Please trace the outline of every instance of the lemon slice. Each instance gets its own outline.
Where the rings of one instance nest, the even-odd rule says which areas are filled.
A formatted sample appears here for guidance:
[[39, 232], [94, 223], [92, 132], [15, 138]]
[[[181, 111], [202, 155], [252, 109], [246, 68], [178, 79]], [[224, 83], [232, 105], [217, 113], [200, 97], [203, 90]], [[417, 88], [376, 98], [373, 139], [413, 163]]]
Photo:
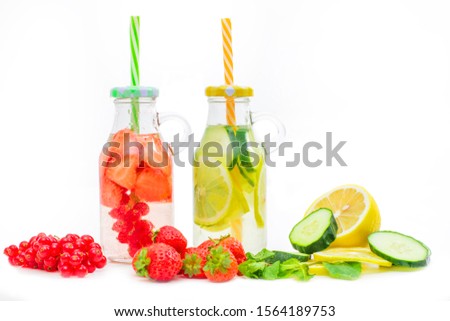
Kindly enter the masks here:
[[[361, 268], [362, 266], [362, 273], [365, 274], [381, 273], [395, 271], [396, 267], [385, 267], [377, 266], [372, 264], [368, 264], [362, 263]], [[329, 276], [329, 274], [327, 270], [323, 265], [322, 263], [316, 262], [311, 262], [309, 266], [308, 267], [308, 272], [313, 275], [322, 276]]]
[[381, 223], [381, 219], [377, 204], [371, 195], [362, 187], [355, 185], [345, 185], [336, 188], [318, 198], [310, 207], [306, 212], [305, 216], [320, 208], [329, 208], [333, 213], [338, 225], [338, 231], [336, 240], [330, 245], [333, 247], [343, 247], [366, 246], [368, 243], [367, 239], [368, 235], [378, 230]]
[[232, 185], [230, 176], [226, 167], [225, 166], [209, 167], [201, 163], [199, 167], [195, 169], [194, 201], [196, 202], [196, 211], [194, 219], [196, 224], [208, 226], [213, 225], [220, 221], [227, 213], [232, 197]]
[[380, 257], [373, 253], [367, 248], [356, 247], [352, 248], [334, 248], [319, 252], [314, 253], [314, 261], [335, 263], [336, 262], [355, 262], [375, 264], [380, 266], [389, 267], [393, 264], [392, 263]]

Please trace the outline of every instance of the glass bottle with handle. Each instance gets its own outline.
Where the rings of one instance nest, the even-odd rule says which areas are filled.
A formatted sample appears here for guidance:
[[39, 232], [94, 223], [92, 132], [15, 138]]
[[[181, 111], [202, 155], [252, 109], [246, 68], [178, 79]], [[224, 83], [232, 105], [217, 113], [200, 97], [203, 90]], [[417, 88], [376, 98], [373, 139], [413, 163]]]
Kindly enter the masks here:
[[178, 121], [181, 125], [181, 139], [185, 140], [190, 133], [190, 126], [183, 118], [174, 114], [157, 112], [155, 106], [158, 95], [158, 89], [153, 87], [116, 87], [111, 90], [111, 96], [115, 98], [115, 118], [112, 130], [107, 143], [103, 147], [100, 157], [99, 171], [100, 177], [100, 193], [101, 241], [106, 257], [113, 261], [130, 262], [135, 252], [142, 247], [151, 244], [151, 230], [166, 225], [173, 225], [172, 170], [172, 152], [168, 144], [163, 142], [159, 129], [160, 124], [164, 121]]
[[[206, 90], [209, 106], [207, 126], [202, 138], [200, 146], [195, 152], [193, 168], [194, 192], [194, 244], [197, 245], [209, 238], [218, 238], [229, 234], [240, 240], [246, 251], [257, 252], [266, 246], [267, 234], [266, 207], [266, 178], [265, 151], [262, 145], [255, 141], [252, 125], [258, 120], [271, 121], [277, 130], [277, 140], [281, 141], [285, 134], [285, 129], [282, 123], [275, 117], [267, 113], [259, 115], [250, 111], [250, 98], [254, 95], [251, 87], [225, 86], [219, 87], [208, 87]], [[235, 116], [235, 123], [231, 125], [227, 121], [227, 102], [233, 100]]]

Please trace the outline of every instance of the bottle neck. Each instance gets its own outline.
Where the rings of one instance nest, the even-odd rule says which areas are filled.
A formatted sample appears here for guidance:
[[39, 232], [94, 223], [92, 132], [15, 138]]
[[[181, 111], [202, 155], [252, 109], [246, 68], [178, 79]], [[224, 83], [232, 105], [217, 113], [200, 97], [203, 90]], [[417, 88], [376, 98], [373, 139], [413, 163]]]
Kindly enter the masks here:
[[158, 127], [157, 114], [155, 106], [156, 101], [155, 98], [145, 97], [141, 97], [137, 98], [120, 98], [114, 100], [115, 108], [115, 118], [112, 130], [112, 134], [123, 129], [134, 129], [138, 123], [139, 134], [149, 134], [158, 132]]
[[[227, 104], [227, 99], [224, 97], [209, 97], [208, 100], [209, 107], [207, 125], [227, 125], [227, 110], [230, 103]], [[249, 102], [250, 104], [250, 99], [247, 97], [240, 98], [234, 98], [234, 110], [236, 118], [236, 126], [251, 126], [251, 116]]]

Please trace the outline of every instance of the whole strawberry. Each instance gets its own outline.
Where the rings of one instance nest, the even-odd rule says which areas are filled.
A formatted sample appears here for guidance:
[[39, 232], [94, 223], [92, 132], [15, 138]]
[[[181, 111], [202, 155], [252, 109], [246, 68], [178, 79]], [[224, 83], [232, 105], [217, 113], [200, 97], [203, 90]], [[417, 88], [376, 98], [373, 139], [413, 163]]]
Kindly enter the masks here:
[[213, 247], [218, 245], [218, 243], [219, 239], [215, 239], [209, 238], [211, 239], [206, 240], [199, 245], [198, 244], [197, 248], [206, 249], [208, 250]]
[[239, 265], [246, 260], [246, 254], [241, 242], [235, 238], [229, 235], [221, 237], [217, 239], [209, 239], [200, 244], [198, 247], [199, 248], [209, 249], [218, 245], [222, 245], [224, 247], [228, 248], [235, 257]]
[[137, 275], [144, 277], [148, 277], [157, 281], [168, 281], [173, 279], [178, 273], [182, 267], [182, 263], [180, 255], [173, 247], [163, 243], [156, 243], [138, 250], [133, 259], [133, 267]]
[[206, 262], [206, 258], [209, 252], [208, 249], [200, 248], [187, 248], [185, 251], [183, 260], [182, 274], [187, 277], [192, 278], [206, 278], [206, 277], [203, 271], [203, 268]]
[[247, 260], [246, 254], [241, 242], [239, 241], [235, 238], [231, 236], [227, 236], [220, 239], [219, 244], [228, 249], [229, 249], [236, 259], [238, 264], [238, 265]]
[[213, 282], [222, 282], [229, 281], [237, 275], [238, 271], [238, 265], [236, 259], [229, 249], [227, 249], [220, 245], [210, 249], [210, 252], [207, 257], [207, 261], [203, 269], [206, 277]]
[[154, 243], [163, 243], [172, 246], [178, 253], [183, 254], [187, 246], [187, 240], [179, 230], [172, 226], [162, 226], [159, 230], [155, 231], [154, 238]]

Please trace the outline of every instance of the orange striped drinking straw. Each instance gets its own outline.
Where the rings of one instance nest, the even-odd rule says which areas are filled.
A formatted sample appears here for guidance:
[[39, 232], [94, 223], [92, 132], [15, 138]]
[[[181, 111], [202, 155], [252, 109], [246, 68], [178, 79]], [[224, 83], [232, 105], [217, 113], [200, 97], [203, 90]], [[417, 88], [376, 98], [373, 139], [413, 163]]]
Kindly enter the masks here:
[[[232, 31], [231, 20], [228, 18], [221, 19], [222, 27], [223, 51], [224, 71], [225, 85], [234, 85], [233, 68], [233, 61], [232, 40], [232, 36], [231, 29]], [[227, 97], [226, 104], [226, 116], [227, 124], [236, 127], [235, 102], [233, 97]]]
[[[232, 32], [231, 20], [228, 18], [221, 19], [222, 28], [223, 50], [224, 73], [225, 83], [226, 85], [233, 86], [234, 82], [233, 71], [233, 62], [232, 39]], [[226, 118], [227, 124], [231, 126], [236, 132], [236, 125], [235, 102], [234, 97], [226, 97]], [[230, 222], [231, 234], [239, 240], [242, 241], [242, 217], [237, 217]], [[234, 170], [238, 175], [237, 169], [235, 166]], [[232, 173], [232, 177], [236, 174]]]

